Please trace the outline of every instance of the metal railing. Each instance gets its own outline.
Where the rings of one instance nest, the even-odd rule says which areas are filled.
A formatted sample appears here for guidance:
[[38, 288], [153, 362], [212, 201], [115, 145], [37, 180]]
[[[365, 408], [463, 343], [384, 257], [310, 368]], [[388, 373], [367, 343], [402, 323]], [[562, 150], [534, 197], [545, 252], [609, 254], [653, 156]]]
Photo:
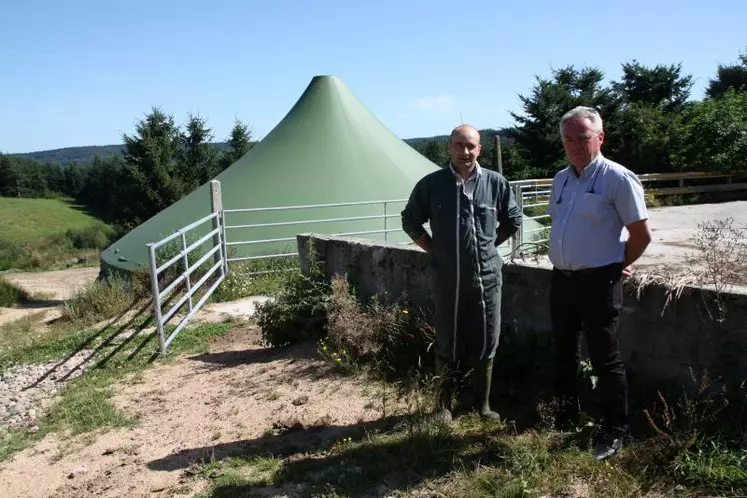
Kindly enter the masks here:
[[[334, 232], [329, 235], [342, 236], [354, 236], [383, 234], [385, 243], [389, 241], [389, 233], [401, 232], [401, 228], [389, 228], [389, 219], [401, 217], [399, 212], [393, 214], [389, 213], [389, 206], [406, 202], [406, 199], [393, 199], [391, 200], [350, 202], [308, 205], [282, 206], [277, 207], [234, 209], [223, 209], [223, 216], [226, 221], [229, 215], [245, 214], [318, 210], [334, 208], [346, 208], [368, 206], [381, 206], [382, 210], [381, 214], [310, 219], [301, 219], [286, 221], [229, 225], [227, 220], [223, 227], [223, 239], [227, 248], [239, 247], [249, 245], [276, 244], [285, 242], [295, 245], [296, 239], [295, 234], [287, 236], [262, 239], [229, 241], [229, 230], [245, 230], [281, 227], [302, 226], [359, 221], [370, 221], [381, 220], [384, 226], [380, 229]], [[291, 257], [298, 256], [298, 250], [294, 251], [272, 254], [234, 257], [230, 255], [226, 257], [227, 262], [252, 261]], [[269, 273], [266, 271], [258, 271], [251, 274]]]
[[[229, 262], [255, 261], [288, 258], [299, 255], [296, 245], [296, 229], [283, 236], [260, 238], [248, 238], [229, 241], [230, 231], [271, 229], [279, 227], [292, 227], [382, 220], [382, 226], [368, 230], [343, 231], [335, 230], [323, 232], [331, 235], [344, 236], [383, 235], [384, 242], [391, 242], [391, 234], [399, 233], [402, 239], [398, 244], [412, 244], [398, 222], [393, 229], [389, 220], [400, 217], [401, 208], [392, 213], [391, 205], [407, 203], [406, 199], [239, 209], [223, 209], [220, 183], [214, 179], [211, 183], [211, 214], [180, 229], [164, 239], [148, 244], [151, 281], [160, 350], [164, 353], [170, 343], [212, 294], [226, 277]], [[541, 226], [528, 229], [524, 223], [522, 229], [507, 243], [508, 257], [512, 258], [530, 247], [535, 251], [548, 242], [549, 227], [541, 222], [551, 217], [542, 210], [548, 206], [551, 193], [552, 179], [532, 179], [509, 182], [516, 202], [525, 219], [537, 221]], [[655, 196], [688, 193], [747, 189], [747, 183], [732, 183], [732, 175], [717, 173], [684, 172], [638, 175], [642, 183], [678, 181], [678, 186], [645, 190]], [[260, 214], [266, 219], [266, 214], [329, 209], [344, 209], [349, 212], [355, 208], [378, 206], [382, 206], [379, 212], [360, 215], [294, 219], [271, 222], [266, 221], [229, 225], [226, 220], [227, 216]], [[240, 256], [229, 255], [229, 251], [241, 246], [285, 243], [295, 250]], [[157, 249], [178, 239], [182, 244], [177, 254], [158, 267]], [[161, 291], [159, 275], [181, 260], [184, 270]], [[197, 241], [188, 245], [187, 233], [210, 221], [213, 228]], [[169, 336], [165, 337], [164, 328], [185, 303], [189, 312], [183, 317]], [[189, 265], [189, 254], [212, 238], [212, 248], [193, 264]], [[183, 283], [184, 295], [165, 313], [162, 308], [168, 296], [179, 288]], [[212, 256], [214, 264], [196, 283], [192, 284], [191, 275]], [[684, 185], [684, 180], [700, 180], [724, 178], [727, 183], [707, 185]], [[192, 300], [196, 293], [217, 271], [218, 275], [197, 303]], [[250, 271], [254, 275], [276, 272], [282, 270]]]
[[[225, 278], [228, 270], [223, 239], [223, 226], [220, 202], [220, 183], [214, 180], [211, 184], [212, 213], [178, 230], [169, 236], [155, 242], [146, 244], [148, 252], [150, 275], [159, 348], [164, 355], [170, 343], [204, 304]], [[171, 242], [176, 242], [180, 247], [176, 255], [159, 265], [158, 249]], [[179, 262], [184, 269], [161, 290], [161, 275], [162, 275]], [[205, 235], [189, 245], [187, 235], [209, 221], [213, 228]], [[166, 337], [165, 326], [186, 303], [188, 311], [179, 321], [174, 330]], [[212, 247], [190, 265], [190, 254], [198, 251], [202, 245], [208, 241], [212, 242]], [[212, 257], [213, 264], [194, 284], [191, 277]], [[217, 276], [198, 301], [194, 302], [195, 294], [218, 272]], [[172, 298], [180, 296], [178, 290], [183, 290], [183, 294], [172, 307], [165, 311], [162, 306]]]

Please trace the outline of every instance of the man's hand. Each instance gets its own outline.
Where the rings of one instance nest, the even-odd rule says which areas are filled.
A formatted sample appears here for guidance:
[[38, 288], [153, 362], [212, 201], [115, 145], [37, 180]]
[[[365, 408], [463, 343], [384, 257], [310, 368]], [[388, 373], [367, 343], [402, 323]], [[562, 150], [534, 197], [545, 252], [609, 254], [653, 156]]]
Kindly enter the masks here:
[[414, 240], [414, 243], [420, 247], [426, 252], [430, 252], [432, 244], [432, 240], [429, 234], [426, 233], [417, 239]]
[[625, 279], [629, 278], [633, 274], [633, 270], [631, 266], [627, 266], [622, 269], [622, 278]]

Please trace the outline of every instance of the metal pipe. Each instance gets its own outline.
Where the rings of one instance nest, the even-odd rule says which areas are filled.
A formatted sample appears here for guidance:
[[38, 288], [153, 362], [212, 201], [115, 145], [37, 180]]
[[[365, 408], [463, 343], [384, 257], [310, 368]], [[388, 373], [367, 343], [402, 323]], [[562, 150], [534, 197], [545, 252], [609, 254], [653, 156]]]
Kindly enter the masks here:
[[155, 251], [156, 247], [153, 243], [146, 244], [149, 255], [149, 265], [151, 280], [151, 288], [153, 296], [153, 301], [159, 347], [162, 354], [166, 354], [166, 347], [164, 337], [163, 325], [161, 309], [161, 303], [159, 294], [158, 275], [156, 271], [156, 262]]

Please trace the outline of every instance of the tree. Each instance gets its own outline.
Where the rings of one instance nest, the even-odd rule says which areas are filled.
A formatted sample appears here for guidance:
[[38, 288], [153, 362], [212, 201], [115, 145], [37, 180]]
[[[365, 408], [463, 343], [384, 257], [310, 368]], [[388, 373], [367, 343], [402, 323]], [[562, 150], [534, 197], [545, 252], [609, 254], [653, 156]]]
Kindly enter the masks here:
[[178, 154], [179, 172], [186, 192], [190, 192], [211, 179], [218, 173], [218, 153], [211, 142], [213, 138], [212, 130], [208, 127], [205, 119], [198, 116], [190, 115], [187, 123], [186, 130], [182, 138], [182, 147]]
[[84, 183], [84, 169], [76, 164], [72, 164], [63, 170], [63, 193], [70, 196], [77, 197]]
[[445, 141], [434, 138], [427, 141], [421, 151], [422, 155], [437, 165], [443, 167], [447, 165], [449, 161], [449, 157], [447, 151], [447, 144]]
[[696, 104], [684, 116], [686, 146], [683, 160], [693, 169], [747, 174], [747, 164], [744, 160], [747, 156], [747, 92], [737, 92], [734, 88], [730, 88], [717, 99], [707, 99]]
[[709, 84], [706, 93], [709, 98], [718, 98], [726, 94], [729, 88], [731, 88], [738, 92], [747, 92], [747, 52], [739, 55], [739, 63], [728, 65], [723, 65], [719, 64], [717, 71], [717, 78], [709, 80]]
[[642, 65], [635, 61], [622, 65], [623, 76], [621, 81], [612, 84], [622, 102], [626, 104], [647, 104], [651, 106], [660, 107], [667, 112], [675, 112], [681, 110], [688, 101], [694, 80], [690, 75], [682, 76], [681, 72], [682, 68], [681, 64], [673, 65], [657, 65], [651, 68]]
[[240, 120], [236, 119], [227, 142], [231, 148], [224, 153], [220, 161], [220, 171], [224, 170], [244, 156], [252, 148], [251, 140], [252, 134], [247, 125]]
[[176, 158], [182, 146], [182, 136], [171, 115], [167, 115], [157, 108], [153, 108], [151, 112], [136, 125], [136, 135], [131, 137], [123, 133], [124, 149], [123, 153], [124, 163], [119, 180], [118, 191], [120, 198], [127, 201], [119, 204], [112, 209], [115, 220], [127, 226], [136, 225], [156, 214], [181, 198], [185, 193], [185, 188]]
[[25, 185], [25, 180], [18, 164], [13, 157], [4, 154], [0, 154], [0, 195], [8, 197], [22, 197], [22, 185]]
[[693, 80], [692, 75], [683, 75], [681, 65], [657, 65], [653, 67], [646, 67], [635, 61], [622, 64], [622, 79], [611, 84], [620, 106], [617, 113], [609, 117], [604, 127], [613, 131], [606, 135], [605, 153], [614, 159], [637, 173], [673, 171], [676, 167], [674, 163], [681, 140], [681, 111], [687, 107]]
[[522, 104], [523, 114], [509, 113], [519, 124], [508, 132], [508, 136], [515, 140], [521, 160], [526, 165], [543, 176], [551, 176], [566, 163], [559, 133], [559, 122], [564, 113], [579, 105], [589, 106], [598, 109], [604, 120], [608, 119], [616, 113], [619, 105], [612, 90], [601, 85], [605, 74], [595, 68], [585, 68], [578, 70], [572, 66], [553, 71], [553, 79], [536, 78], [537, 82], [529, 96], [519, 96]]

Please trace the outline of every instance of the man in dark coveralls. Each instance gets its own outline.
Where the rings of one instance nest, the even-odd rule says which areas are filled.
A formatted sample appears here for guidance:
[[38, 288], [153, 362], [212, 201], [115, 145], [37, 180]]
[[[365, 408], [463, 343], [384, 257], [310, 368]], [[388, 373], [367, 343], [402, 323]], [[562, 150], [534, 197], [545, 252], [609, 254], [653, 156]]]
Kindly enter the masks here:
[[[455, 364], [464, 360], [473, 368], [473, 386], [476, 410], [485, 418], [499, 420], [499, 415], [491, 409], [489, 401], [493, 361], [500, 335], [502, 268], [503, 261], [496, 248], [520, 229], [523, 216], [513, 197], [508, 181], [499, 173], [482, 168], [477, 161], [481, 151], [480, 133], [472, 126], [462, 125], [452, 131], [447, 148], [451, 159], [448, 167], [425, 176], [416, 184], [402, 213], [402, 228], [418, 246], [429, 253], [435, 303], [436, 333], [435, 358], [438, 381], [436, 417], [448, 423], [452, 420], [451, 405], [454, 383], [451, 373]], [[432, 237], [424, 229], [425, 222], [430, 222]]]

